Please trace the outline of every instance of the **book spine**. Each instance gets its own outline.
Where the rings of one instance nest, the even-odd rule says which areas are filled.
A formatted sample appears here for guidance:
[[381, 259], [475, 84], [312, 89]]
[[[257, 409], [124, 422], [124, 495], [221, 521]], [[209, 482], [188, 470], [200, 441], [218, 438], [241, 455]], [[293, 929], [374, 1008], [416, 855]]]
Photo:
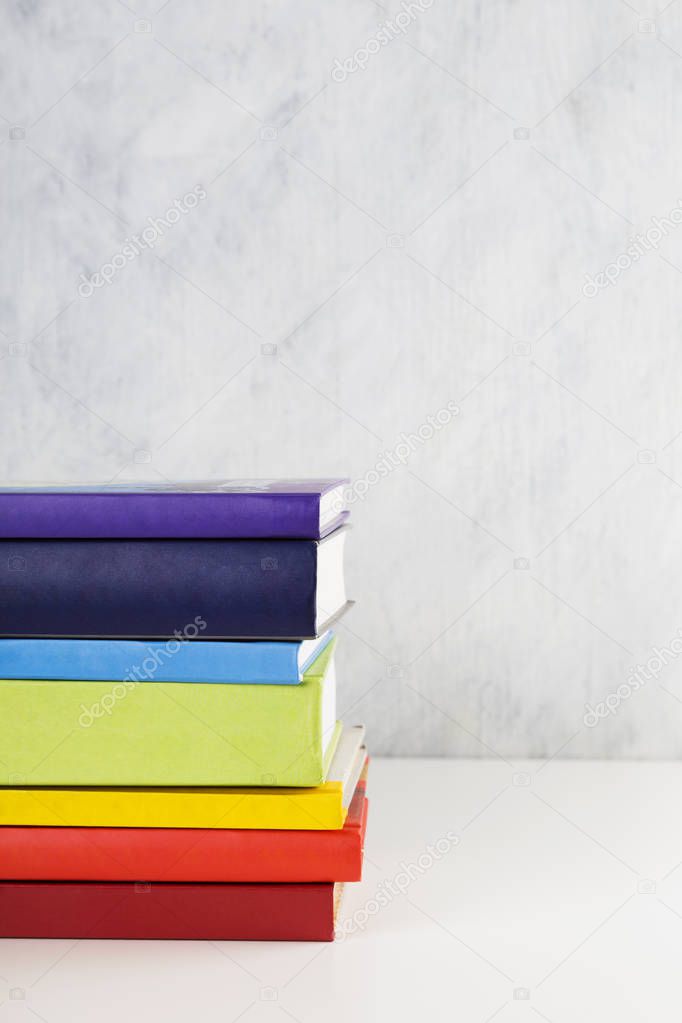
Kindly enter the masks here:
[[60, 938], [332, 941], [334, 934], [334, 884], [186, 884], [70, 882], [0, 882], [0, 937], [29, 938]]
[[0, 545], [0, 635], [10, 637], [175, 638], [191, 629], [190, 638], [212, 639], [243, 638], [299, 639], [315, 637], [317, 542], [307, 540], [1, 540]]
[[0, 679], [18, 679], [92, 681], [119, 681], [130, 675], [139, 677], [140, 681], [150, 678], [157, 682], [198, 683], [298, 684], [300, 680], [298, 664], [298, 644], [287, 642], [220, 642], [182, 643], [178, 648], [154, 641], [54, 639], [7, 639], [0, 639]]
[[214, 538], [284, 538], [319, 539], [319, 494], [250, 494], [165, 492], [113, 494], [85, 493], [0, 493], [0, 537], [7, 538]]
[[0, 680], [0, 785], [13, 785], [12, 775], [22, 776], [26, 785], [108, 786], [316, 786], [323, 780], [324, 767], [320, 718], [322, 679], [312, 677], [295, 687], [276, 686], [173, 684], [156, 683]]
[[335, 830], [344, 827], [346, 813], [341, 804], [341, 791], [333, 786], [319, 789], [300, 788], [301, 794], [283, 799], [276, 789], [251, 789], [246, 796], [238, 789], [225, 788], [194, 790], [171, 788], [55, 788], [3, 788], [0, 800], [0, 825], [108, 827], [161, 828], [312, 830]]
[[0, 878], [6, 880], [135, 881], [142, 877], [149, 881], [178, 882], [291, 882], [360, 881], [362, 865], [362, 839], [365, 827], [367, 800], [362, 798], [361, 827], [346, 827], [337, 831], [298, 831], [175, 829], [153, 829], [4, 827], [0, 844]]

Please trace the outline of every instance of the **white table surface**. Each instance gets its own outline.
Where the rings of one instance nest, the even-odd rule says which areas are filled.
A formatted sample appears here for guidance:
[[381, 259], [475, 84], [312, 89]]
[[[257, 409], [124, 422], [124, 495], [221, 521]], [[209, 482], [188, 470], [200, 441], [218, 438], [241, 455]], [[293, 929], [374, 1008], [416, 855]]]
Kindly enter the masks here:
[[[0, 1023], [134, 1020], [282, 1022], [405, 1020], [522, 1021], [678, 1021], [682, 989], [682, 764], [560, 761], [508, 764], [501, 761], [373, 760], [369, 779], [370, 815], [363, 883], [347, 886], [339, 924], [355, 928], [335, 944], [222, 942], [0, 941]], [[451, 831], [448, 850], [437, 859], [426, 852]], [[426, 870], [405, 872], [422, 855]], [[376, 908], [377, 891], [386, 905]]]

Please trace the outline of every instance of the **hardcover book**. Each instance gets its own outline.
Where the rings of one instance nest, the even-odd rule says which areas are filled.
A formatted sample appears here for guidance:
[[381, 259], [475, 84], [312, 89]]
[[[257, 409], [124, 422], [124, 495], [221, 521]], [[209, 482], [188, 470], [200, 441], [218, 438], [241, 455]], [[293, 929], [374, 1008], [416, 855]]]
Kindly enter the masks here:
[[0, 880], [138, 881], [142, 877], [148, 881], [243, 882], [287, 882], [360, 881], [368, 804], [365, 794], [365, 781], [361, 779], [352, 800], [342, 829], [317, 831], [236, 829], [32, 827], [4, 827], [0, 833]]
[[258, 785], [313, 786], [324, 781], [341, 729], [336, 724], [336, 687], [333, 640], [308, 670], [299, 686], [231, 685], [188, 683], [0, 680], [0, 784], [8, 785], [18, 776], [31, 786], [254, 786]]
[[2, 881], [0, 885], [0, 937], [27, 938], [151, 939], [332, 941], [341, 886], [329, 883], [285, 884], [150, 883], [30, 881]]
[[323, 540], [0, 540], [0, 635], [8, 637], [145, 638], [176, 638], [193, 625], [199, 625], [201, 639], [303, 639], [319, 637], [347, 605], [343, 572], [343, 549], [347, 530], [340, 528]]
[[282, 538], [319, 539], [331, 532], [347, 518], [343, 496], [346, 479], [256, 480], [192, 481], [174, 483], [114, 484], [103, 486], [54, 486], [0, 489], [0, 537], [11, 538]]
[[288, 830], [330, 830], [343, 828], [350, 802], [365, 765], [364, 726], [345, 729], [339, 740], [326, 781], [319, 786], [307, 788], [255, 787], [250, 788], [214, 787], [207, 788], [171, 787], [148, 788], [14, 787], [0, 788], [0, 825], [135, 828], [218, 828]]
[[[199, 683], [297, 684], [332, 638], [332, 631], [327, 631], [319, 639], [294, 642], [242, 641], [214, 641], [190, 642], [185, 639], [166, 642], [155, 641], [91, 639], [0, 639], [0, 679], [108, 681], [141, 681]], [[195, 622], [189, 638], [196, 638], [202, 634]]]

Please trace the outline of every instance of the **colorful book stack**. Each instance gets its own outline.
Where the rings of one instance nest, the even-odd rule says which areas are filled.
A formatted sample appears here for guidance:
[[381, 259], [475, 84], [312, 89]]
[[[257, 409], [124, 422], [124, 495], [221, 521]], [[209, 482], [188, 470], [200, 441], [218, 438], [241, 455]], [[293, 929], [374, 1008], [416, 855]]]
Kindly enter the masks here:
[[360, 880], [367, 812], [364, 728], [337, 723], [333, 622], [348, 608], [342, 567], [348, 513], [342, 510], [344, 480], [281, 481], [272, 480], [134, 487], [0, 490], [0, 937], [58, 937], [331, 940], [342, 882]]

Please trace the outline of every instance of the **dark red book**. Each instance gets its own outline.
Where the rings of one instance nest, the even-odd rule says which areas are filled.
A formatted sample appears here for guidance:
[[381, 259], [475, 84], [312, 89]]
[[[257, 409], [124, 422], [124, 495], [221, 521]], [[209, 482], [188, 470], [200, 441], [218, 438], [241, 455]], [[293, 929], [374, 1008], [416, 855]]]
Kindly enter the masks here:
[[231, 884], [86, 882], [34, 881], [2, 881], [0, 885], [0, 938], [17, 938], [256, 940], [331, 941], [334, 936], [335, 911], [342, 887], [331, 883]]
[[29, 827], [10, 826], [0, 827], [0, 880], [14, 880], [216, 882], [285, 882], [360, 881], [367, 814], [364, 779], [358, 783], [343, 829], [325, 831], [236, 829]]

